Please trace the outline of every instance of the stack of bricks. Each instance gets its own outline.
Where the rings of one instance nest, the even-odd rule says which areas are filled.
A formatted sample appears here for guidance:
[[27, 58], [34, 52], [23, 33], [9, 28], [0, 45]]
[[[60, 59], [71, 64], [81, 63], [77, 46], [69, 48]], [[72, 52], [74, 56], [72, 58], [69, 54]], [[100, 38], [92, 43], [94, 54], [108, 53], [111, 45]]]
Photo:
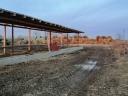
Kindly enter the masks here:
[[[67, 44], [67, 41], [70, 45], [71, 44], [79, 44], [77, 43], [84, 44], [111, 44], [113, 40], [111, 36], [106, 37], [104, 36], [97, 36], [96, 39], [92, 39], [85, 36], [80, 36], [78, 40], [78, 36], [72, 36], [68, 37], [68, 42], [67, 39], [67, 38], [65, 35], [62, 39], [63, 44]], [[51, 39], [53, 40], [51, 41], [57, 42], [58, 44], [62, 43], [59, 41], [61, 41], [61, 37], [55, 37]]]

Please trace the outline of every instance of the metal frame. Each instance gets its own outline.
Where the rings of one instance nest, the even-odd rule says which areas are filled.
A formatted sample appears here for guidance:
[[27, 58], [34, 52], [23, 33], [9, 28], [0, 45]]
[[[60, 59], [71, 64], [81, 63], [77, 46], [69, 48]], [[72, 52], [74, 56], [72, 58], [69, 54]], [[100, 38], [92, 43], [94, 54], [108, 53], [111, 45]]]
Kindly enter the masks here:
[[61, 25], [56, 24], [44, 21], [40, 19], [35, 18], [33, 17], [18, 13], [10, 11], [4, 9], [0, 9], [0, 22], [3, 23], [18, 25], [28, 27], [35, 28], [37, 29], [50, 31], [66, 33], [82, 33], [84, 32], [73, 29], [65, 27]]
[[[75, 33], [79, 35], [79, 33], [84, 33], [84, 32], [70, 28], [60, 25], [53, 23], [47, 22], [40, 19], [35, 18], [33, 17], [18, 13], [10, 11], [4, 9], [0, 9], [0, 25], [3, 26], [4, 26], [3, 42], [4, 54], [6, 54], [6, 26], [8, 26], [12, 28], [11, 31], [12, 31], [11, 38], [11, 45], [12, 55], [14, 51], [14, 27], [18, 28], [22, 28], [27, 29], [29, 30], [28, 37], [28, 50], [31, 51], [31, 30], [36, 30], [43, 31], [47, 32], [45, 31], [49, 32], [47, 40], [48, 42], [48, 47], [50, 52], [51, 50], [51, 40], [52, 42], [51, 33], [53, 32], [57, 33], [61, 33], [61, 36], [63, 32], [64, 33], [66, 33], [67, 35], [67, 45], [68, 47], [68, 33]], [[62, 37], [61, 38], [61, 47], [63, 44]], [[79, 36], [78, 37], [79, 39]]]

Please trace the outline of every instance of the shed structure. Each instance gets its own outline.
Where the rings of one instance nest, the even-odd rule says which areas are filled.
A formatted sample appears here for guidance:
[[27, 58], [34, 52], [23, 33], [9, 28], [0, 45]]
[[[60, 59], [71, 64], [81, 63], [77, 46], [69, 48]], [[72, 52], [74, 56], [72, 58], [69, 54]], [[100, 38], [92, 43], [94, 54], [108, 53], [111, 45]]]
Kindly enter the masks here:
[[[28, 49], [30, 52], [31, 48], [31, 30], [35, 30], [48, 32], [49, 33], [48, 38], [48, 46], [50, 52], [51, 47], [51, 43], [52, 39], [51, 38], [51, 34], [52, 32], [57, 33], [61, 33], [59, 34], [66, 33], [67, 35], [67, 41], [68, 39], [68, 34], [70, 33], [74, 33], [78, 34], [78, 37], [80, 33], [84, 33], [84, 32], [70, 28], [57, 24], [48, 22], [40, 19], [29, 16], [22, 14], [10, 11], [4, 9], [0, 9], [0, 25], [3, 26], [4, 26], [3, 41], [3, 46], [2, 46], [4, 54], [6, 54], [6, 33], [7, 29], [6, 28], [7, 26], [11, 27], [11, 49], [13, 54], [14, 48], [14, 28], [21, 28], [28, 29]], [[61, 43], [63, 43], [62, 41]]]

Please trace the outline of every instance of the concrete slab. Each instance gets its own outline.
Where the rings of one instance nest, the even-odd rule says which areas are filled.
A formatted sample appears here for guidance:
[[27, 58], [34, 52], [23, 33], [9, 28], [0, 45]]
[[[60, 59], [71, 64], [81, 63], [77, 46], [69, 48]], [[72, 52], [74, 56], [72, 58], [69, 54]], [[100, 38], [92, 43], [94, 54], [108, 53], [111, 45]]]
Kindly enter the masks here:
[[40, 60], [45, 61], [49, 59], [51, 57], [63, 54], [74, 53], [72, 52], [78, 51], [83, 49], [83, 47], [70, 47], [72, 48], [68, 48], [62, 49], [58, 51], [51, 52], [47, 52], [43, 53], [45, 52], [35, 53], [31, 55], [27, 54], [28, 55], [23, 55], [13, 56], [0, 58], [0, 66], [8, 65], [19, 64], [17, 63], [27, 62], [33, 60]]

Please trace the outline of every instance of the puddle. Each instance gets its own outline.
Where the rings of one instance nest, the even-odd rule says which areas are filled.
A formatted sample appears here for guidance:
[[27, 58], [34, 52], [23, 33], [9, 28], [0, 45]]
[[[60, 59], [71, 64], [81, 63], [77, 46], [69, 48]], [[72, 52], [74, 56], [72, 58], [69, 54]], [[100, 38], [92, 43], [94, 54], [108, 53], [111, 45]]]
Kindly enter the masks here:
[[91, 70], [96, 66], [97, 62], [98, 61], [93, 61], [91, 60], [84, 63], [85, 64], [75, 65], [75, 66], [83, 69], [84, 70], [90, 71]]

